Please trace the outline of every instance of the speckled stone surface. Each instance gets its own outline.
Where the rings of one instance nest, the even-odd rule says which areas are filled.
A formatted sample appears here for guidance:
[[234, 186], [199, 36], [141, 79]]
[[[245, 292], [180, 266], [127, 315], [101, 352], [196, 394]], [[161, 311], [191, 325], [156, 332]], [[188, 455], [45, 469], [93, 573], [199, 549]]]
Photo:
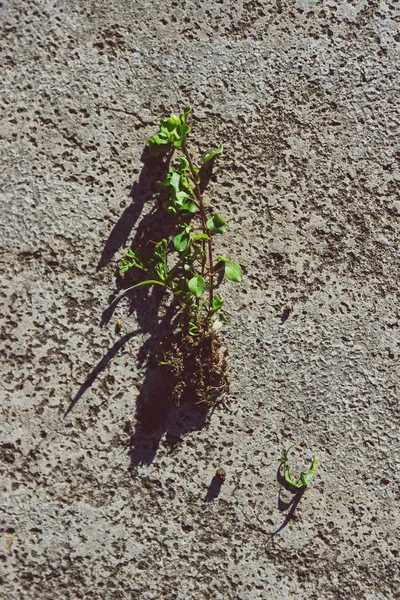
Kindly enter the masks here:
[[[400, 576], [398, 548], [399, 386], [399, 103], [400, 13], [398, 1], [288, 1], [4, 0], [0, 3], [1, 145], [1, 438], [1, 596], [10, 600], [102, 599], [181, 600], [391, 600], [397, 596]], [[119, 302], [114, 312], [105, 310], [117, 288], [116, 264], [149, 216], [156, 178], [140, 160], [146, 139], [155, 132], [160, 116], [183, 109], [188, 101], [194, 110], [191, 146], [196, 157], [224, 142], [224, 148], [205, 195], [206, 204], [216, 206], [230, 225], [216, 249], [240, 262], [245, 273], [241, 285], [223, 284], [229, 322], [222, 335], [232, 364], [230, 404], [218, 407], [204, 424], [188, 411], [175, 411], [161, 419], [155, 431], [139, 429], [137, 405], [150, 405], [157, 374], [148, 360], [162, 332], [163, 309], [154, 293], [143, 290]], [[319, 458], [317, 473], [289, 521], [291, 495], [276, 479], [283, 449], [296, 442], [291, 462], [296, 471], [307, 468], [313, 455]], [[214, 473], [221, 466], [228, 472], [225, 483], [216, 487]], [[288, 302], [294, 307], [286, 320], [282, 316]]]

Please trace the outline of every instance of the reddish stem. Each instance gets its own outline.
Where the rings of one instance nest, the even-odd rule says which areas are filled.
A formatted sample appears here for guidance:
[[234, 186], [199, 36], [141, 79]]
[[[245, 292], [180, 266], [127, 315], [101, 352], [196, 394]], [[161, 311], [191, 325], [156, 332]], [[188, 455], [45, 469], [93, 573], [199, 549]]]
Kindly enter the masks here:
[[[196, 173], [189, 153], [185, 145], [183, 145], [182, 150], [188, 162], [193, 182], [195, 186], [194, 191], [197, 200], [199, 204], [203, 233], [207, 234], [210, 238], [207, 240], [208, 250], [208, 262], [207, 257], [203, 258], [202, 271], [204, 273], [206, 261], [210, 265], [208, 275], [210, 279], [209, 296], [209, 301], [210, 309], [211, 311], [213, 300], [213, 280], [214, 276], [213, 263], [212, 240], [211, 241], [210, 233], [207, 228], [207, 217], [200, 189], [200, 181]], [[203, 242], [203, 248], [205, 253], [205, 239]]]

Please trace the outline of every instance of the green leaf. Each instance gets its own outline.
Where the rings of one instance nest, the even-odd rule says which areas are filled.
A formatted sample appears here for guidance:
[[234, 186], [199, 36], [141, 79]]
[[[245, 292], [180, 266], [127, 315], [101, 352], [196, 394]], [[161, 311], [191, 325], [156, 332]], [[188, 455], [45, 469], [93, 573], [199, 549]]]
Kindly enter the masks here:
[[181, 147], [185, 144], [186, 140], [187, 134], [190, 133], [191, 129], [186, 123], [181, 123], [177, 128], [177, 132], [178, 138], [174, 143], [175, 148], [176, 147]]
[[223, 149], [223, 145], [221, 144], [218, 149], [208, 154], [204, 157], [204, 165], [207, 165], [211, 161], [218, 155], [222, 153]]
[[148, 141], [148, 143], [151, 143], [155, 145], [161, 145], [167, 143], [168, 143], [168, 137], [164, 134], [160, 132], [160, 134], [152, 136]]
[[158, 156], [170, 150], [171, 149], [171, 145], [169, 141], [159, 136], [153, 136], [148, 140], [147, 144], [149, 148], [149, 154], [154, 157]]
[[193, 242], [195, 242], [201, 240], [208, 240], [211, 238], [206, 234], [195, 234], [193, 237]]
[[193, 214], [197, 210], [197, 206], [195, 203], [191, 202], [183, 204], [179, 207], [180, 212], [181, 211], [186, 211]]
[[161, 131], [174, 134], [176, 132], [176, 128], [180, 125], [181, 121], [181, 117], [173, 114], [171, 114], [169, 118], [165, 119], [161, 119], [160, 126]]
[[208, 229], [213, 233], [224, 233], [226, 230], [226, 224], [224, 220], [223, 220], [216, 212], [212, 218], [208, 220], [206, 224]]
[[175, 195], [175, 198], [178, 203], [183, 203], [184, 200], [190, 199], [190, 197], [186, 192], [182, 191], [178, 191]]
[[163, 239], [155, 245], [153, 255], [151, 261], [152, 266], [156, 274], [157, 274], [161, 281], [165, 281], [168, 277], [166, 253], [168, 244], [168, 240]]
[[212, 308], [215, 313], [217, 311], [223, 306], [224, 302], [225, 301], [217, 296], [215, 296], [212, 303]]
[[317, 459], [318, 458], [314, 457], [311, 467], [307, 474], [301, 473], [298, 483], [292, 479], [289, 465], [287, 461], [288, 455], [290, 451], [295, 445], [291, 445], [284, 453], [283, 468], [283, 473], [285, 481], [290, 485], [298, 489], [308, 486], [314, 474], [317, 464]]
[[174, 295], [178, 296], [189, 293], [187, 291], [187, 278], [183, 277], [178, 278], [180, 279], [174, 279], [171, 283]]
[[145, 270], [142, 262], [139, 258], [137, 254], [133, 249], [129, 249], [125, 257], [122, 258], [120, 262], [120, 273], [121, 275], [131, 268], [135, 267], [141, 270]]
[[218, 256], [217, 259], [217, 261], [220, 261], [226, 263], [230, 263], [231, 261], [231, 259], [222, 257], [223, 256]]
[[179, 171], [182, 173], [188, 170], [189, 168], [189, 164], [188, 160], [184, 157], [179, 157], [180, 164]]
[[190, 326], [189, 331], [189, 335], [196, 337], [199, 335], [199, 326], [192, 322], [189, 323]]
[[165, 189], [162, 193], [163, 202], [162, 205], [164, 209], [171, 213], [176, 213], [177, 211], [193, 213], [196, 212], [198, 206], [194, 198], [193, 191], [185, 174], [185, 170], [188, 163], [184, 157], [179, 171], [173, 170], [169, 171], [163, 182], [159, 182], [160, 187]]
[[174, 114], [171, 114], [169, 118], [166, 121], [168, 125], [171, 125], [171, 127], [175, 126], [180, 124], [181, 120], [181, 117]]
[[169, 118], [161, 119], [158, 133], [150, 138], [147, 143], [149, 150], [150, 156], [157, 156], [170, 150], [174, 147], [181, 147], [185, 144], [187, 135], [191, 129], [187, 122], [187, 118], [190, 111], [189, 107], [180, 115], [171, 114]]
[[170, 172], [169, 184], [178, 194], [181, 190], [180, 184], [181, 182], [181, 174], [176, 171], [172, 171], [173, 172]]
[[189, 233], [184, 230], [176, 236], [174, 237], [173, 242], [175, 249], [179, 252], [183, 252], [190, 246], [191, 242], [191, 237]]
[[311, 468], [310, 469], [307, 473], [306, 475], [301, 474], [301, 480], [303, 484], [303, 485], [308, 486], [312, 479], [313, 478], [317, 463], [317, 459], [318, 458], [314, 457]]
[[240, 282], [242, 277], [242, 270], [239, 264], [226, 264], [225, 269], [225, 274], [228, 280], [236, 282]]
[[189, 289], [191, 292], [193, 294], [197, 297], [201, 297], [205, 291], [206, 287], [206, 285], [205, 281], [203, 277], [199, 275], [197, 275], [188, 281], [188, 285]]

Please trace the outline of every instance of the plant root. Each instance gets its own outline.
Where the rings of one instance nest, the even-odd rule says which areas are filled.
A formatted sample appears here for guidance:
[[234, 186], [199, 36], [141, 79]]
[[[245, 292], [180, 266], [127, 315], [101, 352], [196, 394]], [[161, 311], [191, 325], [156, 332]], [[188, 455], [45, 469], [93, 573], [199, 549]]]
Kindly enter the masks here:
[[230, 368], [227, 359], [228, 351], [221, 348], [222, 344], [216, 334], [202, 328], [200, 335], [192, 336], [179, 331], [172, 339], [166, 339], [161, 343], [158, 354], [161, 373], [167, 387], [171, 404], [178, 406], [185, 404], [191, 404], [202, 410], [208, 411], [211, 407], [215, 406], [223, 394], [229, 390], [229, 382], [228, 375]]

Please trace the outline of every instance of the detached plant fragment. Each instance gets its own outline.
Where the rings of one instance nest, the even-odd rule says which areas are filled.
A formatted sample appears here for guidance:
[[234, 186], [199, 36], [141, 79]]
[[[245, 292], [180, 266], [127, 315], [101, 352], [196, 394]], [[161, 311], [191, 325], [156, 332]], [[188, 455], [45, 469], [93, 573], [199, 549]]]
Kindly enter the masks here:
[[314, 457], [310, 468], [306, 474], [301, 473], [298, 481], [297, 482], [293, 480], [290, 472], [290, 468], [287, 461], [289, 452], [295, 445], [291, 445], [284, 453], [283, 466], [283, 474], [285, 482], [290, 485], [298, 489], [305, 488], [309, 485], [314, 475], [317, 464], [317, 459], [318, 458]]
[[181, 328], [168, 339], [164, 339], [158, 351], [159, 365], [170, 385], [171, 401], [176, 404], [188, 401], [208, 407], [214, 404], [219, 395], [228, 389], [228, 366], [225, 352], [221, 352], [221, 344], [217, 337], [217, 332], [227, 320], [222, 311], [224, 300], [215, 292], [216, 276], [221, 275], [234, 282], [241, 282], [242, 269], [229, 258], [221, 256], [214, 257], [214, 240], [225, 232], [227, 225], [223, 218], [204, 203], [200, 186], [203, 175], [211, 168], [214, 161], [223, 150], [222, 145], [204, 157], [200, 165], [196, 165], [186, 143], [191, 128], [188, 122], [191, 110], [188, 106], [183, 113], [161, 120], [159, 131], [147, 141], [148, 151], [151, 157], [165, 156], [173, 165], [159, 185], [158, 201], [172, 220], [175, 230], [171, 238], [155, 242], [149, 239], [143, 247], [131, 248], [121, 260], [120, 267], [121, 276], [133, 269], [143, 273], [143, 280], [126, 289], [124, 293], [141, 286], [161, 286], [174, 297], [181, 310]]

